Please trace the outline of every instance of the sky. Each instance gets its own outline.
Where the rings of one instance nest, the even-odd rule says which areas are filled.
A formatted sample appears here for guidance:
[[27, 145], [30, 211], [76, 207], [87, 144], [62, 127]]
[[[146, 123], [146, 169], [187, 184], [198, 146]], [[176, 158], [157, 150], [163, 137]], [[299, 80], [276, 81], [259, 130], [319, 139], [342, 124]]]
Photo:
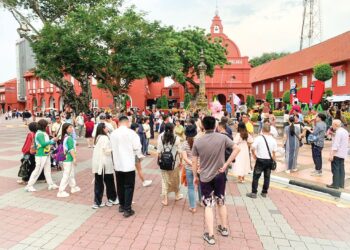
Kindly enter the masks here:
[[[248, 56], [251, 58], [260, 55], [265, 52], [296, 52], [299, 48], [301, 27], [302, 21], [303, 8], [302, 4], [303, 0], [181, 0], [125, 0], [126, 5], [135, 5], [138, 9], [146, 12], [148, 20], [158, 20], [167, 25], [171, 25], [178, 29], [190, 26], [197, 26], [205, 29], [209, 32], [211, 21], [215, 14], [216, 4], [223, 24], [225, 34], [239, 46], [242, 56]], [[0, 82], [15, 78], [16, 70], [16, 54], [15, 43], [18, 38], [16, 30], [18, 25], [10, 13], [3, 9], [0, 9]], [[321, 3], [322, 37], [323, 41], [350, 30], [350, 17], [349, 19], [350, 7], [349, 0], [319, 0]]]

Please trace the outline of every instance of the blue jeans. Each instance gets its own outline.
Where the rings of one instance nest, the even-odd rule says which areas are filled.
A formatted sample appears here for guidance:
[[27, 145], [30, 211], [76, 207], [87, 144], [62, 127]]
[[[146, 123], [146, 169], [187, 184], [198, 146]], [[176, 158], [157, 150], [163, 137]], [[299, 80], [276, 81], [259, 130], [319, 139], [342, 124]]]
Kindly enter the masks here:
[[315, 166], [316, 171], [321, 172], [322, 172], [322, 149], [324, 148], [320, 147], [316, 146], [317, 145], [312, 144], [312, 156]]
[[194, 179], [192, 170], [186, 169], [186, 176], [188, 191], [188, 195], [190, 208], [196, 208], [195, 190], [195, 189], [193, 181]]

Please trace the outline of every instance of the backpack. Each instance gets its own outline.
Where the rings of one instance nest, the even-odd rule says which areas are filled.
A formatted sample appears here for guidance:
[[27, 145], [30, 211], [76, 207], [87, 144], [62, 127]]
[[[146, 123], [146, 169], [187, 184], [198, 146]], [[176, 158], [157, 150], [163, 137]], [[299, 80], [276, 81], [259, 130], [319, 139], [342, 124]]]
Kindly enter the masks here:
[[55, 155], [55, 159], [57, 163], [60, 162], [64, 162], [62, 161], [66, 160], [66, 155], [64, 147], [64, 144], [65, 140], [63, 140], [59, 145], [58, 147]]
[[176, 139], [176, 137], [175, 137], [171, 147], [172, 148], [166, 147], [164, 145], [163, 137], [162, 139], [163, 149], [164, 147], [163, 151], [158, 159], [158, 164], [161, 170], [163, 170], [170, 171], [174, 169], [177, 154], [176, 152], [175, 158], [172, 153], [172, 149], [175, 143]]

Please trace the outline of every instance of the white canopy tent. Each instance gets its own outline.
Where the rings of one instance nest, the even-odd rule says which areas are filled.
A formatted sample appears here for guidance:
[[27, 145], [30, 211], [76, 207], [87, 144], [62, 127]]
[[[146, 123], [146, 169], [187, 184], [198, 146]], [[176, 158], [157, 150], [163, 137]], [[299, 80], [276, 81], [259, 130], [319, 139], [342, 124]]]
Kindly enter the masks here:
[[339, 102], [350, 101], [350, 95], [347, 95], [339, 96], [334, 95], [326, 98], [329, 102]]

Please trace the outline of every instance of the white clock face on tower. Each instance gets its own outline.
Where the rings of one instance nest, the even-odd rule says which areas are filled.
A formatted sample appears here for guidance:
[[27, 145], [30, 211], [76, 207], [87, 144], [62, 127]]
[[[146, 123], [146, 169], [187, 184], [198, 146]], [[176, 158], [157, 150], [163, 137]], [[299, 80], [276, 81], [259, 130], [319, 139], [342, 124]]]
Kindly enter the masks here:
[[220, 32], [219, 26], [214, 26], [214, 33], [219, 33], [219, 30]]

